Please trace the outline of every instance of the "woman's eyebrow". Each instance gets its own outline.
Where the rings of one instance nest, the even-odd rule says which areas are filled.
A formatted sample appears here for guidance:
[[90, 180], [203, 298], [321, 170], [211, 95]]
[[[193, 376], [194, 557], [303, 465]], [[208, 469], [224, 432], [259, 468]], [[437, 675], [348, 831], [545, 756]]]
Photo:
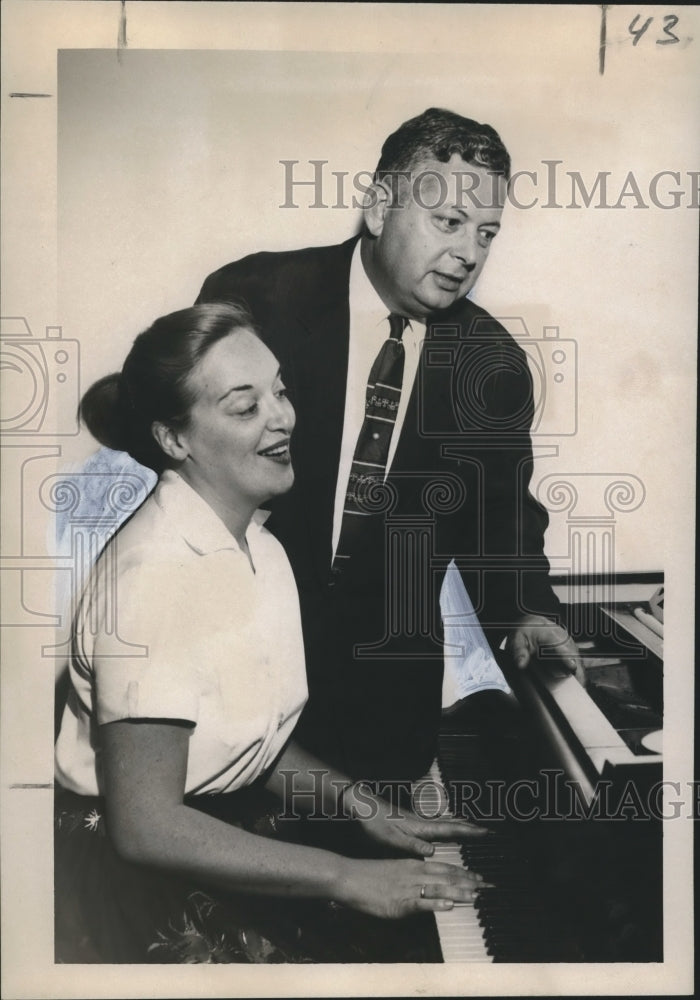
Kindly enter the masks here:
[[[217, 403], [221, 402], [234, 392], [249, 391], [253, 390], [254, 386], [251, 384], [245, 384], [247, 385], [236, 386], [229, 388], [217, 401]], [[278, 368], [273, 381], [279, 379], [281, 376], [281, 368]]]
[[234, 392], [249, 391], [253, 389], [253, 386], [249, 384], [245, 385], [232, 387], [225, 392], [216, 402], [220, 402], [227, 398], [230, 394]]

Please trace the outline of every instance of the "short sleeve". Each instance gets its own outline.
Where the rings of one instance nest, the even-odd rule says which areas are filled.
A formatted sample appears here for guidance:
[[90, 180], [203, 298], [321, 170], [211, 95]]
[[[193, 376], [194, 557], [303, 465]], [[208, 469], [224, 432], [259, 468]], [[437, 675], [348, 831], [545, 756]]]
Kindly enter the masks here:
[[93, 592], [91, 604], [93, 618], [97, 623], [92, 660], [95, 684], [95, 712], [99, 725], [125, 719], [147, 718], [178, 719], [197, 722], [202, 680], [197, 654], [197, 636], [194, 630], [183, 566], [175, 559], [132, 568], [119, 577], [112, 607], [106, 607]]

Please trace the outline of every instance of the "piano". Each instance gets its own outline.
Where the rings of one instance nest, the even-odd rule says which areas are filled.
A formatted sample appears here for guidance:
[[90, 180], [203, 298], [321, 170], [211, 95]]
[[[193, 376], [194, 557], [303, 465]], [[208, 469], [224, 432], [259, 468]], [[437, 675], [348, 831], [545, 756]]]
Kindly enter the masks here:
[[485, 691], [466, 699], [456, 713], [444, 715], [438, 758], [428, 775], [414, 785], [415, 803], [429, 815], [436, 815], [448, 800], [451, 813], [477, 821], [493, 830], [492, 836], [460, 844], [436, 845], [435, 859], [460, 864], [481, 873], [493, 888], [483, 889], [478, 900], [435, 915], [433, 960], [448, 962], [658, 962], [663, 960], [662, 882], [662, 822], [654, 789], [662, 777], [663, 674], [663, 628], [649, 627], [650, 600], [662, 577], [650, 575], [642, 580], [616, 579], [614, 587], [580, 581], [562, 581], [555, 587], [564, 603], [566, 623], [577, 644], [586, 671], [586, 688], [573, 677], [561, 675], [546, 658], [526, 671], [505, 671], [515, 696]]

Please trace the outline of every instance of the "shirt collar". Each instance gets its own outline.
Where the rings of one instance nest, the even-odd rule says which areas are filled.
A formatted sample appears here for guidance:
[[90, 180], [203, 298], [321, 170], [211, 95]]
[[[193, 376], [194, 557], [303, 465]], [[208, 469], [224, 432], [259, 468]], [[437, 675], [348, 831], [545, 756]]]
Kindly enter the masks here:
[[350, 276], [349, 293], [352, 314], [362, 314], [375, 318], [379, 322], [388, 316], [389, 310], [373, 286], [366, 272], [361, 259], [361, 242], [359, 240], [352, 257]]
[[[174, 531], [182, 536], [190, 547], [202, 555], [225, 549], [241, 552], [238, 543], [219, 517], [206, 501], [180, 476], [173, 470], [165, 470], [160, 477], [154, 496], [155, 502], [171, 523]], [[269, 516], [269, 511], [258, 509], [254, 513], [246, 533], [259, 532]]]
[[[361, 239], [355, 248], [351, 263], [349, 290], [350, 313], [353, 317], [358, 316], [367, 329], [376, 327], [378, 337], [383, 340], [389, 337], [388, 318], [390, 311], [379, 295], [369, 279], [361, 259]], [[418, 340], [424, 336], [425, 324], [413, 319], [408, 319], [404, 340]]]

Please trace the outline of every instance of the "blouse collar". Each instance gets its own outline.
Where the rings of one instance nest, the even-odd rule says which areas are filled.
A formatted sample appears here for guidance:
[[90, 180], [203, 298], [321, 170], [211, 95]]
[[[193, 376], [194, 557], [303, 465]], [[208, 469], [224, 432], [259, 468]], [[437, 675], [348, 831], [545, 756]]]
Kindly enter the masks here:
[[[231, 533], [209, 504], [176, 471], [167, 469], [162, 473], [154, 494], [155, 502], [172, 523], [174, 531], [180, 534], [195, 551], [202, 555], [221, 550], [228, 549], [241, 552], [240, 547]], [[259, 533], [271, 512], [259, 509], [254, 512], [246, 533], [253, 532]]]

